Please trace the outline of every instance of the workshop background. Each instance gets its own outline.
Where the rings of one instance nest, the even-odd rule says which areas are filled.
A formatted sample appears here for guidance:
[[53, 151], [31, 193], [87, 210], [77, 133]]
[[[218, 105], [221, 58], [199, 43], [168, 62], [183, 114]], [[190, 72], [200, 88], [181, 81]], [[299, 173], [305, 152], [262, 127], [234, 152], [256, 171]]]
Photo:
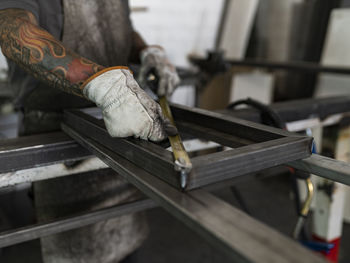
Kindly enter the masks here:
[[[235, 101], [249, 97], [262, 103], [267, 104], [310, 98], [324, 98], [350, 95], [350, 77], [346, 75], [277, 70], [249, 67], [227, 67], [226, 61], [262, 60], [277, 62], [287, 62], [300, 61], [317, 63], [324, 66], [337, 66], [350, 67], [350, 0], [179, 0], [175, 1], [153, 0], [130, 0], [133, 24], [137, 31], [141, 32], [147, 43], [160, 45], [164, 47], [173, 63], [181, 70], [185, 70], [189, 76], [173, 94], [171, 101], [180, 104], [212, 110], [222, 110]], [[295, 202], [306, 198], [306, 189], [302, 180], [298, 179], [299, 198], [291, 186], [292, 175], [285, 171], [280, 174], [261, 174], [235, 183], [235, 188], [227, 187], [213, 192], [228, 202], [286, 235], [291, 235], [298, 219]], [[175, 219], [159, 207], [147, 211], [151, 234], [137, 253], [137, 262], [232, 262], [179, 221]], [[306, 235], [320, 236], [323, 243], [334, 244], [326, 248], [330, 254], [335, 253], [331, 262], [350, 263], [350, 187], [330, 182], [325, 183], [312, 175], [314, 186], [327, 185], [331, 190], [322, 194], [322, 189], [313, 201], [305, 229]], [[6, 230], [36, 222], [31, 200], [27, 195], [31, 184], [22, 184], [15, 187], [0, 189], [0, 231]], [[320, 121], [315, 126], [306, 129], [308, 135], [314, 136], [318, 153], [345, 161], [350, 162], [349, 143], [347, 130], [337, 124], [324, 127]], [[12, 105], [13, 93], [6, 85], [7, 71], [6, 59], [0, 55], [0, 139], [17, 137], [17, 116]], [[0, 262], [41, 262], [40, 245], [38, 239], [17, 245], [0, 249]], [[192, 59], [211, 59], [214, 66], [203, 67]], [[345, 133], [340, 142], [339, 132]], [[322, 214], [323, 218], [313, 216], [318, 213]], [[301, 123], [294, 123], [290, 129]]]

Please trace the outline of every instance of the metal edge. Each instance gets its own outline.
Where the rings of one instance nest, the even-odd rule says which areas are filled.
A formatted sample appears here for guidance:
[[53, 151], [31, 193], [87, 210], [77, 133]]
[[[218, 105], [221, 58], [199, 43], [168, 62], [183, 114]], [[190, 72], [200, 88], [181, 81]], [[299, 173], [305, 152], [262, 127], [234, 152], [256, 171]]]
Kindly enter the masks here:
[[293, 161], [305, 158], [311, 156], [311, 148], [312, 138], [299, 138], [287, 137], [285, 138], [279, 139], [257, 144], [245, 146], [237, 149], [214, 153], [208, 155], [196, 157], [192, 159], [193, 166], [194, 168], [188, 183], [188, 189], [192, 189], [206, 186], [210, 184], [230, 179], [264, 169], [269, 168]]
[[118, 205], [97, 210], [96, 211], [86, 212], [71, 216], [53, 220], [54, 221], [40, 223], [33, 225], [6, 231], [0, 233], [0, 248], [6, 247], [24, 242], [51, 235], [82, 227], [127, 214], [139, 212], [148, 209], [156, 207], [156, 204], [150, 198], [145, 200], [138, 200], [130, 203]]

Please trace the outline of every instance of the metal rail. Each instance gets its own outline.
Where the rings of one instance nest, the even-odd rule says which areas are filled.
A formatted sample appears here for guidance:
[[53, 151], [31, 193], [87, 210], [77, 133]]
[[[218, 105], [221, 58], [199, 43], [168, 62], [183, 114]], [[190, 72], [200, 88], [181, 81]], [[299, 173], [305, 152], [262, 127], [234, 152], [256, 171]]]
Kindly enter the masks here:
[[326, 73], [339, 74], [343, 74], [350, 75], [350, 68], [342, 66], [332, 66], [320, 65], [319, 63], [305, 62], [299, 61], [285, 62], [281, 62], [262, 60], [249, 59], [245, 60], [230, 60], [226, 61], [231, 65], [234, 66], [249, 67], [262, 68], [270, 70], [281, 70], [294, 71], [306, 73]]
[[14, 171], [15, 172], [0, 173], [0, 189], [10, 187], [18, 184], [25, 183], [30, 183], [38, 181], [51, 179], [61, 177], [84, 173], [98, 170], [107, 169], [108, 167], [101, 161], [97, 157], [93, 157], [78, 163], [77, 163], [72, 167], [67, 166], [63, 163], [58, 163], [37, 167]]
[[350, 185], [350, 164], [345, 162], [318, 155], [314, 153], [311, 157], [301, 160], [288, 163], [288, 165], [292, 167], [309, 173], [314, 174], [327, 179], [348, 185]]
[[[296, 121], [309, 119], [310, 117], [314, 118], [318, 118], [322, 120], [332, 115], [350, 112], [350, 96], [343, 96], [341, 97], [318, 98], [316, 99], [305, 99], [290, 101], [285, 102], [275, 103], [270, 106], [272, 110], [276, 112], [284, 122], [292, 122]], [[260, 123], [261, 123], [261, 115], [259, 111], [254, 109], [249, 109], [233, 110], [226, 109], [218, 111], [223, 114]]]
[[0, 233], [0, 248], [9, 246], [43, 237], [50, 235], [59, 233], [78, 228], [127, 214], [139, 212], [148, 209], [153, 208], [157, 206], [152, 200], [148, 199], [144, 200], [135, 201], [131, 203], [123, 204], [94, 211], [82, 213], [77, 215], [73, 215], [69, 217], [54, 220], [49, 222], [32, 225], [21, 228]]
[[195, 56], [191, 56], [190, 60], [193, 64], [197, 65], [203, 69], [203, 70], [215, 72], [216, 68], [223, 70], [229, 68], [229, 66], [247, 68], [259, 68], [276, 71], [277, 70], [282, 70], [298, 72], [305, 73], [322, 73], [343, 74], [350, 75], [350, 68], [342, 66], [331, 66], [321, 65], [318, 63], [299, 61], [285, 62], [271, 61], [259, 59], [232, 60], [228, 60], [223, 58], [221, 54], [217, 54], [213, 53], [206, 58], [202, 58]]
[[76, 132], [67, 126], [63, 125], [64, 130], [77, 141], [97, 156], [113, 169], [121, 175], [169, 212], [205, 238], [228, 256], [235, 262], [258, 262], [263, 263], [278, 262], [282, 263], [293, 262], [300, 262], [300, 257], [307, 262], [326, 262], [325, 260], [309, 251], [291, 239], [281, 234], [221, 200], [202, 190], [196, 190], [184, 193], [178, 190], [142, 169], [133, 164], [129, 161], [95, 141]]
[[71, 140], [71, 138], [62, 132], [58, 132], [54, 133], [50, 133], [43, 135], [36, 135], [23, 137], [14, 139], [2, 140], [0, 142], [0, 166], [1, 173], [3, 173], [26, 169], [34, 167], [46, 166], [51, 164], [81, 160], [89, 157], [93, 157], [90, 152]]

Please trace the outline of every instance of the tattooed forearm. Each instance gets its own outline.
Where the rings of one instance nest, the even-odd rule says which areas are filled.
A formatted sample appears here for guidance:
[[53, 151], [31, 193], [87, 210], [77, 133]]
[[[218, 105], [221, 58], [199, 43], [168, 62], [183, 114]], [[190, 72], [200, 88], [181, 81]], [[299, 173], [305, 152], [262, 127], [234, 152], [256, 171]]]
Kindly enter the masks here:
[[99, 65], [81, 57], [70, 50], [65, 48], [61, 42], [57, 40], [50, 34], [38, 26], [34, 15], [29, 12], [19, 9], [7, 9], [0, 12], [0, 42], [2, 50], [5, 56], [14, 61], [19, 65], [38, 79], [54, 87], [59, 88], [67, 92], [82, 96], [81, 83], [95, 73], [104, 68]]

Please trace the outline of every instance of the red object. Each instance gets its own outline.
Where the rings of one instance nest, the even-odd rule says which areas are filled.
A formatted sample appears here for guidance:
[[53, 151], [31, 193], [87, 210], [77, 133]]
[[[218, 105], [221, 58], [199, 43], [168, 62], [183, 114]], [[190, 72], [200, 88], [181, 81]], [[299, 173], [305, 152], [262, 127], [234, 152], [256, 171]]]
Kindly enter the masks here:
[[334, 244], [334, 248], [330, 249], [328, 253], [325, 251], [320, 253], [326, 257], [329, 261], [333, 263], [337, 263], [338, 262], [338, 258], [340, 246], [340, 237], [332, 240], [330, 241], [328, 241], [315, 235], [313, 235], [313, 239], [316, 241], [320, 242], [324, 242], [330, 244]]

